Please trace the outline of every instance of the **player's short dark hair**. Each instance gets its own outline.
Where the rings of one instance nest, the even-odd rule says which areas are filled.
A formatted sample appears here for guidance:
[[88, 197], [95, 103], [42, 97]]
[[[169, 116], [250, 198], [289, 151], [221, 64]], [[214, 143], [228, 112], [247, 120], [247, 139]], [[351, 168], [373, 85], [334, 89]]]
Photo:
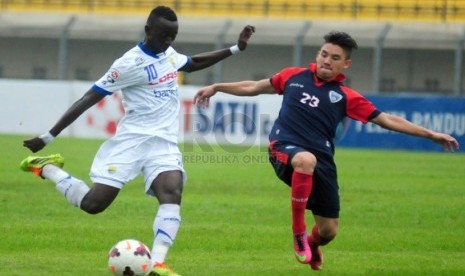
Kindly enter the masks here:
[[355, 40], [348, 34], [344, 32], [340, 31], [332, 31], [327, 34], [324, 37], [325, 42], [328, 43], [334, 44], [340, 46], [346, 53], [348, 59], [353, 51], [351, 50], [355, 50], [359, 48]]
[[170, 21], [177, 21], [177, 16], [175, 12], [169, 7], [165, 6], [158, 6], [152, 10], [147, 20], [147, 25], [152, 25], [152, 24], [156, 18], [160, 18], [160, 17]]

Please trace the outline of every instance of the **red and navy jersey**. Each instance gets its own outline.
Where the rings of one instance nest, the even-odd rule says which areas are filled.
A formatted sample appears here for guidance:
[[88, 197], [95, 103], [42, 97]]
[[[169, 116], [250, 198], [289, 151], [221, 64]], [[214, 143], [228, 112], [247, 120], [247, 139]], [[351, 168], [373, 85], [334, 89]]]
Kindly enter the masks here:
[[270, 80], [272, 85], [277, 92], [283, 96], [282, 106], [270, 134], [270, 141], [284, 141], [298, 146], [320, 150], [327, 152], [327, 148], [333, 152], [333, 141], [338, 124], [346, 117], [366, 123], [380, 113], [375, 106], [358, 92], [343, 85], [345, 78], [343, 74], [338, 75], [335, 81], [329, 82], [322, 81], [316, 77], [316, 64], [310, 64], [309, 68], [289, 67], [274, 75]]

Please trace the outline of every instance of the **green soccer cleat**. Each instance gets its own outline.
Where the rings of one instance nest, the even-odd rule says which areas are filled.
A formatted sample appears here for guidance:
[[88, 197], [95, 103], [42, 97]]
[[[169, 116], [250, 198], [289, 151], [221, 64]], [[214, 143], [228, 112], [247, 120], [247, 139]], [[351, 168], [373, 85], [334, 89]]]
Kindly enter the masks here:
[[59, 154], [51, 154], [53, 155], [45, 156], [30, 156], [21, 161], [20, 165], [20, 169], [27, 172], [29, 171], [36, 175], [40, 177], [42, 177], [42, 170], [45, 165], [51, 164], [56, 166], [62, 168], [64, 164], [64, 158]]
[[150, 276], [181, 276], [178, 274], [168, 267], [167, 267], [165, 263], [164, 262], [162, 263], [156, 263], [153, 268], [151, 272], [147, 275]]

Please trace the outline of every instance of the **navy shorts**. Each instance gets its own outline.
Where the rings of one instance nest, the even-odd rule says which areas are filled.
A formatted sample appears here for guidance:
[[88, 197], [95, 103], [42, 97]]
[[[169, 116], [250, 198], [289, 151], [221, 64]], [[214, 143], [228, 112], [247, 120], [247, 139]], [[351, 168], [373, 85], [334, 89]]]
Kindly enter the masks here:
[[317, 160], [317, 164], [313, 176], [313, 187], [306, 208], [312, 211], [313, 214], [328, 218], [339, 218], [340, 204], [339, 193], [339, 189], [337, 181], [337, 172], [333, 157], [300, 147], [291, 144], [275, 141], [271, 141], [269, 148], [269, 159], [279, 179], [280, 179], [290, 187], [293, 170], [291, 163], [292, 158], [299, 152], [310, 152], [316, 156]]

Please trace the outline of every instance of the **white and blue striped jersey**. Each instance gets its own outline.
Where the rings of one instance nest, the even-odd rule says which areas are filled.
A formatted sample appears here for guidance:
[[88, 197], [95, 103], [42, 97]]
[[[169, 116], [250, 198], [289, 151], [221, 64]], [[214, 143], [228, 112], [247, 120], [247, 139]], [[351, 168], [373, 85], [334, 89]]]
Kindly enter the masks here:
[[95, 82], [92, 89], [99, 93], [110, 95], [118, 91], [122, 91], [125, 114], [119, 123], [116, 131], [116, 135], [156, 136], [169, 141], [176, 143], [178, 139], [180, 103], [178, 93], [177, 70], [190, 63], [190, 57], [176, 52], [171, 46], [165, 52], [157, 54], [150, 51], [140, 43], [128, 51], [120, 58], [115, 61], [105, 75]]

